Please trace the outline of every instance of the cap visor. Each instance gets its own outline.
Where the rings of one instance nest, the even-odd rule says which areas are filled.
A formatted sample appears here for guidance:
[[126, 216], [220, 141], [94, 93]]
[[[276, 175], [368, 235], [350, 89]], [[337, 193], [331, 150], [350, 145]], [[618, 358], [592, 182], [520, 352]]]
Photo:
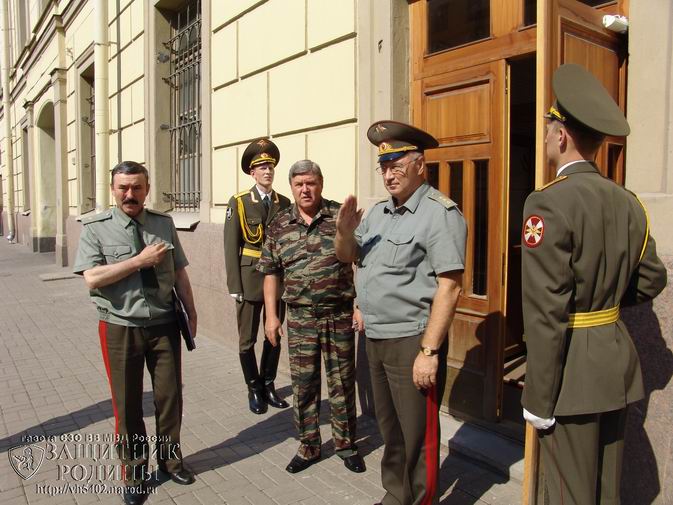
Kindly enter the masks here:
[[378, 159], [379, 163], [396, 160], [404, 156], [409, 152], [412, 152], [410, 151], [405, 151], [403, 152], [389, 153], [381, 155], [380, 155]]

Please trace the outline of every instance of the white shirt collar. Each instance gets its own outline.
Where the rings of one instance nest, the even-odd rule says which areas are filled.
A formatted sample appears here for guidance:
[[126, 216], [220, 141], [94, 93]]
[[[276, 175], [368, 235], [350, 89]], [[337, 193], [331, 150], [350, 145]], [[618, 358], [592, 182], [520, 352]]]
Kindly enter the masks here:
[[556, 178], [560, 176], [563, 170], [572, 165], [577, 163], [588, 162], [588, 160], [576, 160], [565, 164], [558, 169], [556, 174]]
[[259, 194], [262, 200], [267, 196], [271, 197], [270, 196], [271, 192], [267, 193], [257, 185], [255, 186]]

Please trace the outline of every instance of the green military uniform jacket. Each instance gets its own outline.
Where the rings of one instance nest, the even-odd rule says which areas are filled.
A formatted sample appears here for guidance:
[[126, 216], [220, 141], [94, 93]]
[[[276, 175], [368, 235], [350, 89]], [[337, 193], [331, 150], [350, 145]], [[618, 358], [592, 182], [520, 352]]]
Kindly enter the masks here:
[[[153, 210], [145, 209], [134, 219], [139, 223], [144, 243], [149, 245], [161, 242], [167, 243], [170, 249], [159, 264], [154, 268], [158, 283], [158, 288], [148, 288], [143, 286], [140, 270], [107, 286], [90, 290], [90, 295], [98, 310], [100, 320], [124, 326], [141, 327], [157, 325], [175, 321], [175, 314], [172, 296], [172, 290], [175, 284], [175, 271], [187, 266], [188, 262], [180, 243], [172, 218], [166, 214]], [[140, 252], [134, 239], [134, 220], [117, 207], [82, 220], [83, 226], [73, 272], [80, 274], [96, 266], [117, 263], [135, 256]]]
[[224, 249], [228, 291], [232, 294], [242, 294], [245, 300], [257, 302], [263, 302], [263, 285], [264, 275], [255, 269], [261, 255], [267, 225], [279, 211], [290, 206], [290, 200], [274, 191], [270, 193], [271, 203], [268, 213], [261, 199], [258, 191], [254, 185], [250, 190], [236, 194], [229, 200], [224, 229]]
[[[528, 352], [526, 377], [522, 403], [529, 412], [543, 418], [604, 412], [620, 409], [645, 396], [639, 360], [628, 332], [621, 320], [595, 326], [591, 319], [616, 312], [615, 307], [630, 305], [652, 299], [665, 287], [667, 272], [657, 255], [654, 239], [649, 236], [646, 211], [635, 195], [601, 175], [593, 164], [581, 161], [566, 168], [562, 176], [529, 196], [525, 203], [522, 243], [522, 274], [524, 329]], [[577, 327], [575, 320], [589, 320], [589, 327]], [[580, 313], [594, 313], [586, 317]]]

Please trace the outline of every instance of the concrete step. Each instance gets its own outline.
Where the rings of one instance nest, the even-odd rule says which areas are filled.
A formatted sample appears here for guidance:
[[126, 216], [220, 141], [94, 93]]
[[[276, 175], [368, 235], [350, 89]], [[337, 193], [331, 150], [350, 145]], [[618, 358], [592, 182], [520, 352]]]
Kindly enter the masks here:
[[461, 456], [497, 472], [520, 484], [523, 482], [524, 466], [524, 446], [519, 442], [483, 428], [457, 419], [449, 415], [440, 414], [441, 440], [442, 444], [448, 448], [450, 454]]

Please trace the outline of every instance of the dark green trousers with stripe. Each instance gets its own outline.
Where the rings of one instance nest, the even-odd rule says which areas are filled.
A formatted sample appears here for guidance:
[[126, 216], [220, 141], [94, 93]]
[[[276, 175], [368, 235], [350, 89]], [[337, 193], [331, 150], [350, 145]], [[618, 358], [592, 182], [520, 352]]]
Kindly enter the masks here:
[[366, 350], [369, 364], [377, 422], [385, 445], [381, 465], [382, 484], [386, 492], [381, 502], [384, 505], [438, 505], [439, 443], [439, 408], [446, 380], [446, 359], [448, 346], [445, 341], [439, 352], [439, 364], [436, 386], [428, 390], [420, 391], [414, 386], [412, 373], [414, 362], [419, 353], [422, 335], [389, 339], [366, 339]]
[[[182, 457], [180, 449], [180, 433], [182, 413], [181, 352], [181, 340], [175, 323], [144, 327], [128, 327], [100, 321], [99, 330], [102, 351], [111, 391], [115, 423], [115, 431], [119, 441], [115, 446], [123, 466], [123, 477], [126, 485], [137, 485], [147, 478], [149, 456], [155, 457], [160, 468], [169, 472], [176, 472], [182, 470]], [[143, 377], [145, 364], [150, 374], [153, 386], [156, 424], [156, 438], [148, 442], [143, 416]]]

